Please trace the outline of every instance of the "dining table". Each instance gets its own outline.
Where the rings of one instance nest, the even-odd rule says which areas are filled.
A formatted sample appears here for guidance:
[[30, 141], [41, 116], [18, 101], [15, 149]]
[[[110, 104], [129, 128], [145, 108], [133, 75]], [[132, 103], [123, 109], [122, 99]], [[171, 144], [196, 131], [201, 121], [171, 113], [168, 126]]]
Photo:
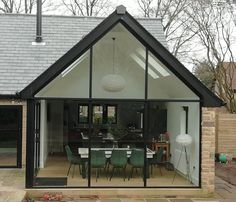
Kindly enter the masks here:
[[[89, 155], [89, 148], [78, 148], [78, 154], [79, 154], [81, 158], [83, 163], [82, 164], [82, 177], [85, 178], [86, 178], [86, 162], [88, 161]], [[105, 155], [108, 160], [111, 156], [113, 150], [122, 150], [127, 151], [127, 157], [128, 159], [131, 155], [133, 149], [139, 149], [137, 148], [130, 148], [126, 147], [128, 148], [92, 148], [90, 149], [94, 151], [98, 151], [102, 150], [105, 151]], [[146, 148], [146, 158], [149, 159], [153, 158], [153, 156], [155, 153], [156, 152], [148, 148]], [[149, 172], [147, 172], [148, 177], [149, 176]]]

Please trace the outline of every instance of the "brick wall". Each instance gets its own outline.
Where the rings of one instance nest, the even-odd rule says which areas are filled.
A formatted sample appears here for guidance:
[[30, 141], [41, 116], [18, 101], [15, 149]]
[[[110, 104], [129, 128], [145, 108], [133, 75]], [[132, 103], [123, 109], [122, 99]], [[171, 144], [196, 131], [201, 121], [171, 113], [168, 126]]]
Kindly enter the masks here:
[[201, 177], [202, 189], [203, 189], [205, 193], [210, 194], [214, 192], [215, 165], [214, 159], [215, 149], [215, 109], [213, 108], [202, 108], [202, 142], [201, 140], [202, 148], [202, 161], [201, 170], [202, 172]]
[[22, 107], [22, 167], [25, 167], [26, 157], [26, 118], [27, 114], [26, 112], [27, 108], [26, 105], [26, 101], [22, 101], [18, 100], [17, 101], [13, 99], [3, 99], [5, 100], [0, 100], [0, 105], [21, 105]]

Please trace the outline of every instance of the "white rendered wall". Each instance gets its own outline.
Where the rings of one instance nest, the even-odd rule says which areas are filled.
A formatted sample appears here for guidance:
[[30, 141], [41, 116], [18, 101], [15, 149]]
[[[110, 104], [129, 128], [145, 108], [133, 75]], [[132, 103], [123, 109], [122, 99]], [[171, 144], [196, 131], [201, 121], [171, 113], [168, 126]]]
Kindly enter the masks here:
[[[181, 151], [181, 147], [177, 144], [175, 140], [177, 135], [181, 133], [185, 133], [185, 122], [183, 106], [189, 106], [188, 119], [188, 134], [192, 136], [193, 140], [192, 145], [187, 148], [188, 156], [190, 160], [190, 171], [193, 183], [198, 186], [199, 180], [199, 144], [200, 146], [199, 137], [200, 132], [199, 119], [199, 103], [189, 103], [185, 102], [173, 103], [169, 102], [167, 105], [167, 130], [171, 134], [170, 138], [171, 152], [171, 161], [176, 168], [180, 155]], [[186, 174], [186, 162], [184, 153], [183, 153], [178, 169], [181, 173]]]
[[53, 101], [51, 102], [50, 103], [50, 122], [49, 120], [48, 125], [49, 131], [48, 129], [49, 135], [49, 147], [50, 153], [57, 152], [63, 152], [63, 113], [64, 109], [63, 105], [64, 105], [63, 101]]
[[41, 100], [40, 103], [40, 168], [44, 168], [45, 163], [47, 159], [48, 153], [48, 133], [47, 116], [47, 102], [45, 100]]

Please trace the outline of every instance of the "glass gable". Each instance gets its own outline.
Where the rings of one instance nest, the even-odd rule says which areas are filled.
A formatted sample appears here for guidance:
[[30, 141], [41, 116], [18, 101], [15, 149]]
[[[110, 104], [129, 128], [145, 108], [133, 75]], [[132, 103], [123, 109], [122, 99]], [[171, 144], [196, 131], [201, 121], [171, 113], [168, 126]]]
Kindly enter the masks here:
[[[92, 97], [90, 98], [107, 99], [145, 99], [145, 73], [147, 68], [147, 84], [148, 88], [147, 93], [147, 99], [182, 99], [199, 100], [198, 96], [194, 93], [176, 76], [157, 58], [148, 50], [148, 58], [146, 58], [146, 47], [141, 44], [122, 24], [119, 23], [93, 46], [93, 54], [90, 56], [89, 50], [81, 56], [50, 83], [39, 92], [35, 97], [74, 98], [89, 98], [89, 90], [91, 86]], [[92, 57], [92, 77], [91, 85], [89, 87], [90, 73], [90, 57]]]
[[[130, 187], [199, 187], [200, 175], [200, 141], [200, 100], [192, 91], [121, 24], [117, 24], [83, 55], [67, 68], [35, 96], [39, 102], [40, 107], [36, 114], [36, 120], [40, 133], [40, 144], [35, 144], [35, 155], [35, 170], [33, 184], [37, 187]], [[177, 136], [181, 134], [189, 134], [193, 141], [186, 148], [176, 142]]]

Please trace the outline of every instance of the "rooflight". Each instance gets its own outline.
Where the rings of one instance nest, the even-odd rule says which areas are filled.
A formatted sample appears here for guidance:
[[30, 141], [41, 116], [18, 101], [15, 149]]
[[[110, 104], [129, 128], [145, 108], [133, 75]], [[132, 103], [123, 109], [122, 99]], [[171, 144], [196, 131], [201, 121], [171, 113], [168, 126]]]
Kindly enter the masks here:
[[[137, 64], [144, 70], [145, 70], [145, 65], [144, 61], [139, 58], [136, 54], [133, 53], [130, 55]], [[148, 72], [148, 74], [154, 78], [155, 79], [159, 78], [159, 77], [153, 70], [149, 69]]]
[[[171, 74], [162, 66], [164, 66], [159, 60], [155, 60], [149, 53], [148, 60], [149, 65], [151, 65], [151, 67], [155, 69], [160, 75], [161, 73], [161, 76], [166, 77], [164, 76], [168, 76]], [[145, 58], [145, 51], [143, 49], [139, 48], [140, 49], [136, 50], [137, 53], [144, 58]]]
[[78, 59], [74, 62], [67, 68], [61, 73], [62, 77], [64, 77], [69, 73], [78, 65], [87, 57], [87, 53], [86, 55], [87, 52], [86, 52], [82, 55], [81, 55], [79, 59]]

